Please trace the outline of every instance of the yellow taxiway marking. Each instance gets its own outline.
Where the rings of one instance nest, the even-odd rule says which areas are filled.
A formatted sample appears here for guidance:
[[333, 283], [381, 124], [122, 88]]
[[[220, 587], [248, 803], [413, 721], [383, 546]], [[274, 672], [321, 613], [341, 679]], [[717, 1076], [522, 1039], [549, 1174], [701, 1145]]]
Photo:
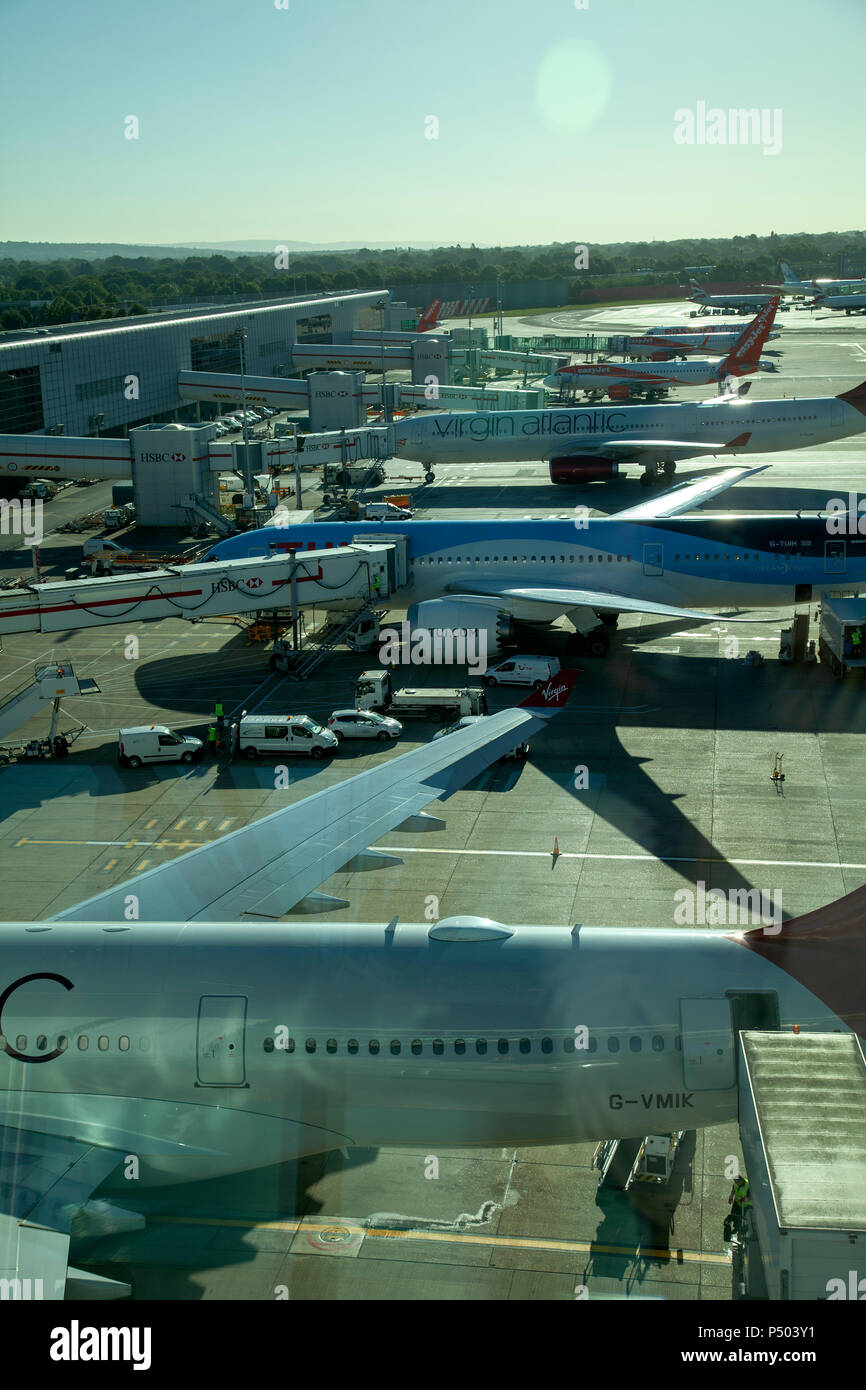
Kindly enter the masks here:
[[103, 872], [106, 872], [113, 868], [119, 861], [117, 858], [113, 858], [103, 867]]
[[137, 873], [144, 869], [146, 865], [150, 863], [150, 859], [146, 858], [140, 862], [132, 872]]
[[609, 1254], [668, 1261], [676, 1264], [697, 1263], [728, 1266], [732, 1262], [730, 1253], [679, 1248], [669, 1249], [622, 1246], [597, 1243], [591, 1240], [569, 1240], [552, 1238], [503, 1236], [483, 1233], [451, 1232], [373, 1227], [338, 1218], [313, 1222], [303, 1219], [284, 1221], [258, 1222], [252, 1220], [224, 1218], [159, 1216], [147, 1219], [155, 1224], [232, 1227], [261, 1231], [277, 1231], [330, 1234], [337, 1230], [347, 1234], [407, 1241], [420, 1241], [490, 1246], [497, 1249], [522, 1249], [569, 1253]]
[[135, 848], [139, 847], [158, 848], [173, 848], [186, 849], [199, 847], [203, 844], [212, 842], [198, 842], [187, 840], [173, 842], [169, 840], [150, 841], [88, 840], [53, 840], [31, 839], [27, 837], [23, 837], [16, 842], [14, 847], [21, 847], [27, 845], [74, 845], [83, 846]]
[[217, 831], [221, 832], [227, 829], [234, 819], [234, 817], [228, 818], [222, 821], [220, 825], [217, 827]]
[[157, 819], [153, 819], [146, 824], [145, 829], [152, 829], [157, 823]]

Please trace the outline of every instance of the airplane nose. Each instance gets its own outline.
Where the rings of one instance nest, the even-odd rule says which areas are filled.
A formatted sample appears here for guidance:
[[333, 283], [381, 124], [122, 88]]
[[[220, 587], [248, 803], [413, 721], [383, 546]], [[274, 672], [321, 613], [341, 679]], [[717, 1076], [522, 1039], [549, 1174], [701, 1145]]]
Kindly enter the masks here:
[[543, 378], [542, 384], [545, 388], [552, 389], [557, 389], [560, 384], [558, 375], [554, 373]]

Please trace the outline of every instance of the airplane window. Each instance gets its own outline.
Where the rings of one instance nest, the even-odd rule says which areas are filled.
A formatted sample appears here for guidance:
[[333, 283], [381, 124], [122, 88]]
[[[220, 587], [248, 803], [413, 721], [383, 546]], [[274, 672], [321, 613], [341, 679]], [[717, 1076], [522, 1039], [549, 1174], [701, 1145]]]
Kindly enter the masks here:
[[688, 554], [684, 554], [684, 557], [683, 555], [684, 560], [688, 562], [690, 559], [690, 555]]
[[307, 1053], [315, 1053], [316, 1049], [316, 1040], [309, 1038], [305, 1042], [305, 1049]]
[[466, 1044], [464, 1039], [456, 1039], [454, 1042], [454, 1052], [458, 1055], [464, 1055], [466, 1048]]
[[573, 1036], [568, 1036], [563, 1039], [563, 1051], [567, 1053], [573, 1052], [575, 1049], [574, 1040]]
[[77, 1043], [78, 1049], [84, 1051], [88, 1049], [89, 1045], [89, 1040], [86, 1034], [78, 1037]]
[[59, 1035], [57, 1041], [57, 1050], [62, 1052], [68, 1049], [68, 1037], [65, 1035]]
[[613, 1036], [608, 1038], [608, 1052], [615, 1053], [619, 1051], [619, 1039]]
[[371, 1055], [376, 1055], [379, 1053], [380, 1047], [378, 1040], [370, 1039], [368, 1046], [368, 1050]]
[[661, 1035], [654, 1035], [652, 1039], [652, 1050], [657, 1051], [664, 1051], [664, 1037]]
[[609, 563], [613, 561], [613, 557], [612, 554], [608, 554], [607, 559]]
[[550, 1054], [553, 1050], [553, 1042], [551, 1038], [547, 1037], [543, 1037], [541, 1040], [541, 1050], [543, 1054]]
[[526, 1038], [521, 1038], [519, 1041], [519, 1049], [522, 1054], [526, 1054], [530, 1052], [531, 1048], [530, 1040]]
[[476, 1039], [476, 1052], [483, 1055], [487, 1053], [487, 1043], [485, 1039]]
[[642, 1050], [642, 1039], [638, 1036], [631, 1036], [629, 1040], [629, 1047], [632, 1052], [637, 1052]]
[[347, 1051], [353, 1055], [358, 1053], [359, 1049], [359, 1042], [355, 1039], [349, 1039], [347, 1042]]
[[401, 1051], [401, 1044], [399, 1040], [392, 1040], [390, 1044], [390, 1051], [392, 1055], [399, 1055]]
[[584, 557], [583, 553], [582, 553], [578, 555], [578, 560], [579, 564], [584, 562]]
[[546, 563], [546, 556], [542, 555], [540, 558], [540, 562], [542, 563]]
[[275, 1044], [273, 1037], [266, 1037], [263, 1042], [263, 1050], [268, 1053], [273, 1053]]
[[509, 1041], [506, 1039], [500, 1038], [497, 1044], [498, 1052], [501, 1054], [507, 1054], [509, 1051]]
[[36, 1041], [36, 1046], [37, 1050], [46, 1050], [47, 1046], [47, 1035], [38, 1035]]
[[682, 1040], [681, 1035], [676, 1035], [674, 1043], [675, 1050], [682, 1051]]
[[480, 563], [480, 557], [475, 555], [474, 560], [476, 564]]
[[423, 1048], [423, 1043], [419, 1040], [413, 1040], [410, 1045], [411, 1051], [413, 1055], [421, 1055]]
[[295, 1050], [295, 1039], [290, 1037], [285, 1040], [284, 1046], [279, 1049], [292, 1054]]
[[433, 1054], [438, 1056], [444, 1054], [444, 1042], [440, 1039], [435, 1039], [432, 1044], [432, 1048]]
[[680, 556], [679, 554], [675, 554], [674, 558], [675, 562], [680, 560]]
[[560, 564], [563, 565], [565, 564], [565, 557], [561, 555], [560, 558]]
[[99, 1050], [104, 1051], [109, 1049], [109, 1038], [105, 1035], [99, 1035], [97, 1043]]
[[337, 1052], [337, 1040], [333, 1038], [329, 1038], [326, 1043], [326, 1051], [332, 1054]]
[[531, 563], [535, 563], [536, 562], [536, 558], [537, 557], [533, 556], [531, 558]]
[[119, 1051], [128, 1051], [130, 1046], [130, 1038], [124, 1035], [119, 1037], [118, 1042]]
[[621, 562], [622, 560], [622, 555], [618, 554], [616, 558], [617, 558], [617, 562]]
[[27, 1045], [27, 1039], [26, 1035], [19, 1035], [16, 1039], [16, 1050], [22, 1051], [26, 1049]]
[[720, 561], [720, 556], [717, 552], [714, 556], [715, 563], [716, 562]]
[[631, 554], [626, 555], [626, 562], [630, 562], [632, 558]]

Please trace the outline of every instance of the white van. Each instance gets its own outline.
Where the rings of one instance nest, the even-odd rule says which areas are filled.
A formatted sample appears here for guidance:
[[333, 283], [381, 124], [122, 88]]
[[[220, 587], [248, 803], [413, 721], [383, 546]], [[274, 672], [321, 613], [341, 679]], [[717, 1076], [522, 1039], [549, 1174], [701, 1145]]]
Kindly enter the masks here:
[[505, 685], [521, 685], [539, 688], [561, 670], [558, 658], [529, 655], [517, 655], [488, 670], [482, 677], [488, 686]]
[[267, 756], [306, 755], [319, 759], [336, 751], [340, 742], [332, 731], [321, 726], [305, 715], [274, 715], [250, 716], [242, 715], [238, 727], [238, 751], [251, 760], [261, 755]]
[[409, 509], [401, 507], [389, 502], [370, 502], [363, 505], [363, 511], [365, 518], [369, 520], [391, 520], [410, 519], [414, 513]]
[[118, 730], [118, 761], [134, 769], [146, 763], [178, 761], [189, 765], [203, 753], [203, 742], [198, 738], [173, 732], [167, 726], [153, 725], [126, 728]]

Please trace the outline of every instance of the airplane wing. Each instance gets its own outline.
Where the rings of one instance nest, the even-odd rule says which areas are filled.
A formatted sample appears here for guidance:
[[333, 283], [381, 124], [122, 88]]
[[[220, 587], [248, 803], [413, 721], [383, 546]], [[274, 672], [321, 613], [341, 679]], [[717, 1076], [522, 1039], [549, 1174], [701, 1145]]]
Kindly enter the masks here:
[[62, 1300], [68, 1292], [73, 1297], [117, 1297], [130, 1294], [129, 1285], [66, 1267], [72, 1220], [97, 1187], [122, 1160], [124, 1151], [98, 1147], [87, 1142], [0, 1126], [0, 1277], [6, 1298]]
[[703, 442], [651, 439], [630, 439], [617, 435], [601, 435], [590, 444], [578, 443], [557, 449], [555, 456], [566, 459], [571, 453], [621, 461], [635, 460], [648, 456], [660, 462], [671, 462], [730, 450], [735, 441], [719, 442]]
[[[583, 608], [595, 613], [600, 611], [635, 612], [654, 616], [683, 618], [693, 621], [748, 621], [652, 601], [613, 591], [546, 585], [522, 586], [506, 586], [495, 580], [468, 581], [464, 579], [453, 583], [460, 585], [460, 592], [454, 594], [454, 602], [464, 599], [469, 603], [475, 596], [490, 596], [506, 600], [520, 608], [518, 616], [543, 618], [548, 615], [551, 622], [555, 613], [560, 614]], [[539, 606], [534, 615], [530, 612], [532, 604]]]
[[714, 475], [689, 479], [679, 483], [650, 499], [613, 514], [616, 519], [642, 520], [668, 518], [690, 511], [704, 502], [718, 495], [746, 477], [765, 471], [771, 465], [763, 465], [756, 467], [730, 467]]
[[[370, 845], [437, 798], [447, 798], [485, 768], [529, 738], [566, 705], [578, 671], [562, 671], [522, 703], [323, 790], [57, 914], [52, 921], [123, 922], [127, 916], [131, 894], [137, 900], [136, 917], [144, 921], [233, 921], [246, 915], [279, 918]], [[370, 851], [371, 858], [393, 863], [393, 858]]]

